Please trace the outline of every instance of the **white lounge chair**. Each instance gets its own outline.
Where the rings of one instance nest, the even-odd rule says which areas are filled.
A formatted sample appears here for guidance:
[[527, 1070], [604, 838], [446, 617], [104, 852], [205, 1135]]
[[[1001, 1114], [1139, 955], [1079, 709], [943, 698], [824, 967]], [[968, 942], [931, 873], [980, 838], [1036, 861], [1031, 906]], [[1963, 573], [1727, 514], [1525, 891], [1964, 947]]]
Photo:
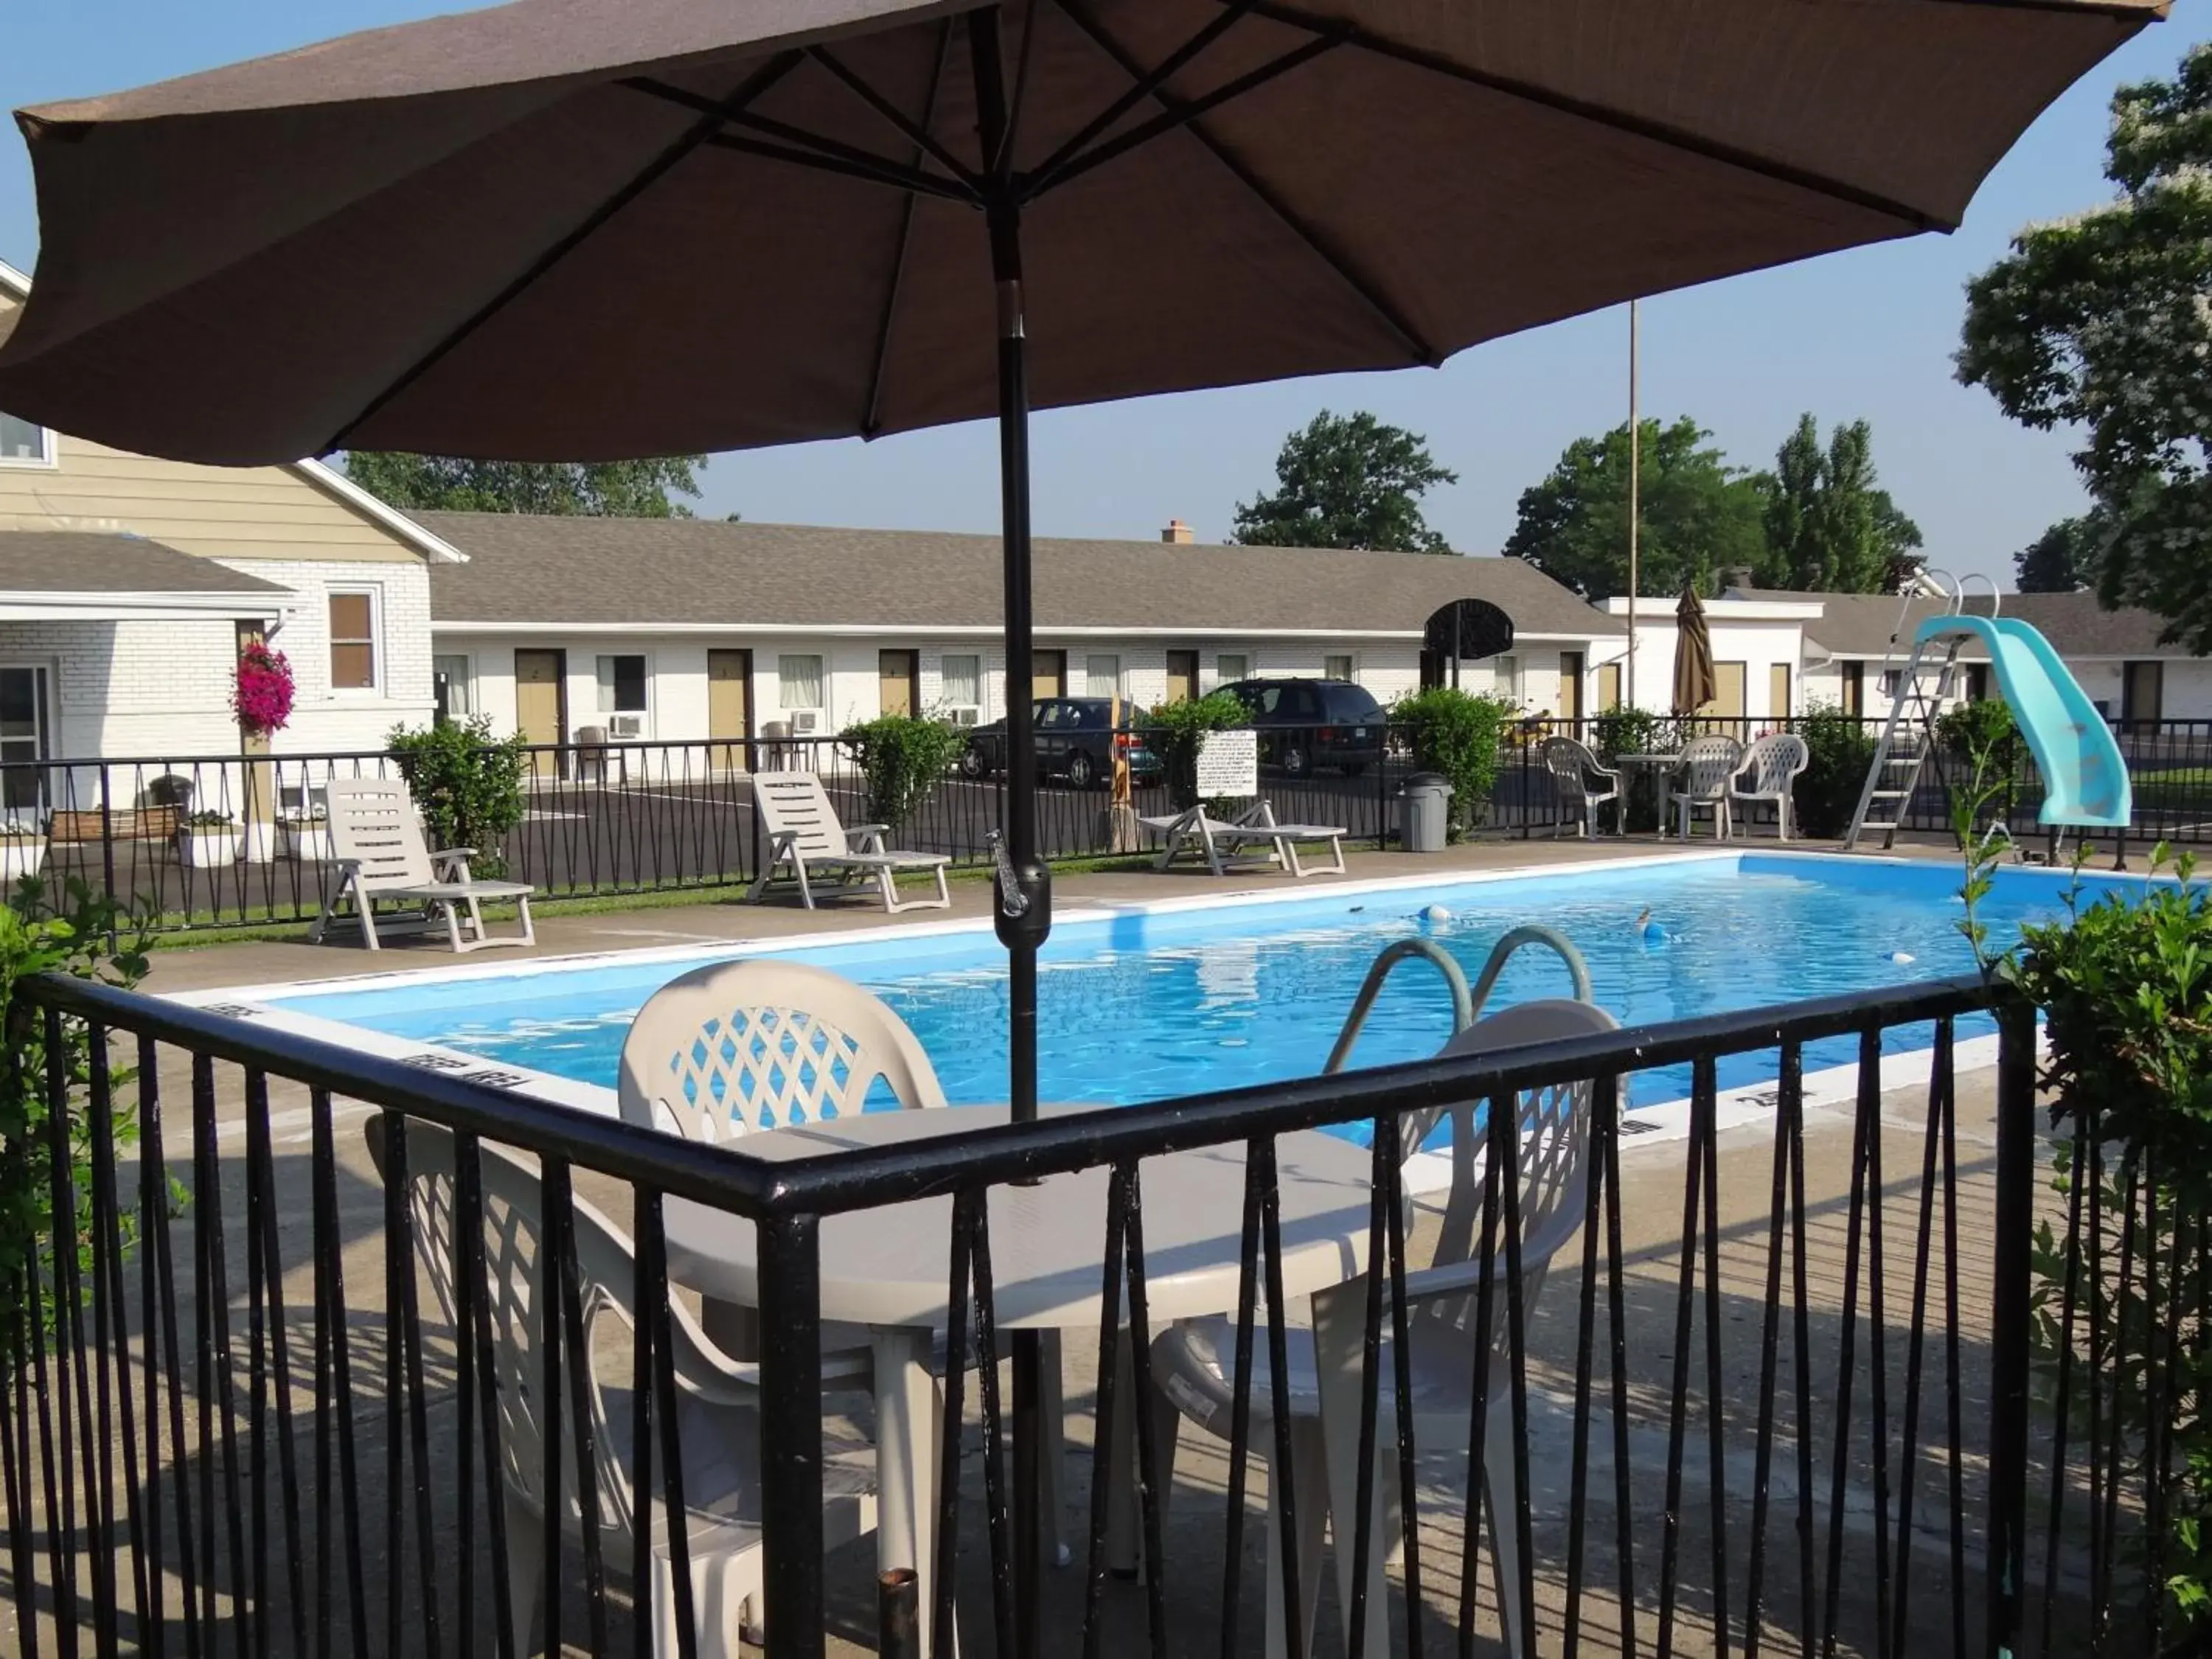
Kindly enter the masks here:
[[1694, 738], [1682, 750], [1668, 799], [1679, 817], [1680, 839], [1689, 840], [1693, 814], [1703, 811], [1713, 815], [1716, 839], [1725, 842], [1730, 836], [1729, 785], [1742, 763], [1743, 745], [1727, 735], [1713, 734]]
[[[827, 891], [842, 892], [872, 879], [889, 913], [950, 907], [945, 870], [950, 860], [945, 855], [886, 850], [884, 840], [890, 826], [875, 823], [843, 827], [817, 774], [809, 772], [757, 772], [751, 778], [755, 804], [769, 845], [761, 874], [747, 896], [756, 901], [769, 889], [780, 866], [788, 863], [805, 908], [812, 908], [820, 872], [834, 872]], [[935, 878], [935, 896], [902, 901], [895, 880], [900, 872], [929, 872]]]
[[[907, 1110], [945, 1108], [947, 1102], [926, 1051], [897, 1014], [866, 988], [819, 967], [764, 958], [714, 963], [683, 975], [655, 992], [637, 1014], [623, 1048], [617, 1081], [618, 1109], [624, 1121], [709, 1145], [859, 1115], [880, 1084]], [[1045, 1333], [1042, 1366], [1047, 1534], [1061, 1565], [1070, 1559], [1062, 1528], [1063, 1407], [1059, 1332]], [[827, 1390], [872, 1388], [874, 1335], [866, 1328], [831, 1323], [822, 1328], [823, 1381]], [[708, 1298], [702, 1310], [706, 1331], [743, 1359], [757, 1352], [757, 1313]], [[925, 1485], [934, 1474], [935, 1437], [925, 1433], [912, 1467]], [[927, 1549], [916, 1549], [926, 1609], [933, 1559]]]
[[[351, 901], [367, 948], [381, 949], [374, 905], [380, 901], [408, 904], [419, 913], [408, 920], [416, 927], [432, 926], [441, 914], [453, 951], [462, 952], [493, 945], [533, 945], [534, 928], [529, 904], [534, 889], [526, 884], [472, 878], [468, 861], [477, 849], [461, 847], [432, 853], [406, 783], [396, 778], [331, 778], [325, 787], [331, 872], [326, 877], [325, 902], [310, 938], [319, 943], [337, 915], [339, 904]], [[520, 931], [516, 936], [489, 937], [481, 908], [483, 901], [515, 901]]]
[[[1598, 808], [1608, 803], [1614, 805], [1617, 823], [1621, 822], [1621, 780], [1620, 773], [1603, 768], [1584, 744], [1570, 738], [1554, 737], [1546, 740], [1541, 750], [1546, 768], [1553, 780], [1562, 812], [1580, 820], [1577, 834], [1589, 839], [1596, 837]], [[1555, 817], [1553, 837], [1558, 839], [1569, 817]]]
[[[1506, 1652], [1534, 1651], [1533, 1637], [1521, 1629], [1515, 1442], [1510, 1399], [1508, 1296], [1493, 1290], [1491, 1332], [1480, 1331], [1482, 1162], [1488, 1155], [1487, 1120], [1478, 1125], [1473, 1100], [1411, 1115], [1404, 1127], [1410, 1158], [1445, 1119], [1451, 1126], [1452, 1180], [1433, 1236], [1440, 1242], [1433, 1261], [1407, 1276], [1413, 1417], [1418, 1446], [1465, 1449], [1478, 1367], [1489, 1368], [1482, 1478], [1486, 1499], [1486, 1533], [1504, 1620]], [[1352, 1518], [1358, 1469], [1356, 1413], [1323, 1435], [1316, 1333], [1302, 1324], [1285, 1331], [1303, 1629], [1310, 1645], [1319, 1593], [1323, 1524], [1334, 1517], [1340, 1607], [1350, 1606]], [[1533, 1340], [1538, 1297], [1550, 1259], [1577, 1232], [1584, 1212], [1592, 1084], [1588, 1081], [1522, 1093], [1518, 1100], [1518, 1192], [1524, 1340]], [[1236, 1399], [1234, 1320], [1221, 1317], [1178, 1322], [1154, 1341], [1152, 1369], [1156, 1389], [1194, 1421], [1225, 1437]], [[1477, 1021], [1444, 1045], [1443, 1055], [1468, 1055], [1616, 1030], [1616, 1021], [1590, 1002], [1560, 999], [1526, 1002]], [[1393, 1542], [1384, 1521], [1396, 1480], [1395, 1366], [1387, 1348], [1381, 1354], [1369, 1608], [1383, 1609], [1382, 1562]], [[1270, 1659], [1291, 1659], [1282, 1622], [1278, 1483], [1270, 1480], [1267, 1652]], [[1275, 1446], [1267, 1334], [1255, 1339], [1249, 1446], [1267, 1456]], [[1174, 1417], [1155, 1417], [1155, 1452], [1172, 1470]], [[1490, 1277], [1503, 1281], [1508, 1260], [1501, 1221]], [[1383, 1646], [1370, 1629], [1370, 1652]]]
[[[763, 1581], [758, 1370], [721, 1354], [696, 1327], [679, 1298], [667, 1299], [697, 1653], [737, 1659], [741, 1630], [759, 1628]], [[507, 1570], [514, 1655], [526, 1656], [544, 1593], [546, 1490], [543, 1424], [534, 1403], [545, 1383], [538, 1304], [544, 1194], [538, 1175], [494, 1146], [479, 1146], [484, 1229], [483, 1261], [499, 1410]], [[571, 1212], [592, 1431], [594, 1491], [603, 1563], [650, 1593], [658, 1659], [680, 1652], [666, 1520], [657, 1494], [634, 1492], [632, 1344], [596, 1340], [605, 1318], [636, 1330], [635, 1254], [630, 1239], [589, 1203], [576, 1197]], [[446, 1320], [458, 1329], [454, 1139], [442, 1127], [411, 1119], [406, 1127], [406, 1176], [417, 1258], [432, 1283]], [[872, 1530], [876, 1516], [870, 1447], [831, 1437], [824, 1445], [824, 1540], [832, 1548]], [[563, 1534], [580, 1540], [583, 1528], [570, 1384], [562, 1389], [561, 1496]], [[366, 1125], [370, 1156], [381, 1177], [390, 1166], [384, 1116], [377, 1114]], [[563, 1365], [575, 1365], [579, 1347], [564, 1343]]]
[[[1164, 872], [1186, 854], [1201, 856], [1212, 874], [1221, 876], [1236, 868], [1258, 864], [1279, 864], [1294, 878], [1346, 873], [1340, 840], [1349, 832], [1345, 827], [1278, 823], [1270, 803], [1262, 798], [1231, 819], [1214, 817], [1203, 804], [1177, 814], [1141, 817], [1140, 823], [1165, 841], [1156, 866]], [[1331, 862], [1310, 866], [1299, 858], [1300, 846], [1313, 847], [1327, 844]]]
[[1808, 765], [1809, 751], [1804, 738], [1793, 733], [1773, 733], [1758, 738], [1744, 752], [1729, 789], [1730, 801], [1750, 804], [1771, 803], [1777, 811], [1778, 841], [1789, 842], [1793, 781]]

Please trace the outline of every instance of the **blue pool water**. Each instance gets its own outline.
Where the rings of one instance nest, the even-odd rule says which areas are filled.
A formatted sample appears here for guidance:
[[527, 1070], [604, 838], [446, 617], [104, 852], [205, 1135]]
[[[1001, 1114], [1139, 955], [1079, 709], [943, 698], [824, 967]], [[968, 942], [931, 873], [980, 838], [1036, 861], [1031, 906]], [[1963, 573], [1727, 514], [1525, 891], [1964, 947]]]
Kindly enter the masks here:
[[[1040, 981], [1040, 1094], [1049, 1101], [1120, 1103], [1305, 1075], [1320, 1069], [1367, 966], [1387, 942], [1418, 931], [1439, 940], [1474, 978], [1494, 941], [1511, 926], [1537, 921], [1562, 930], [1587, 957], [1598, 1001], [1624, 1024], [1656, 1022], [1970, 971], [1954, 865], [1749, 855], [1358, 894], [1322, 890], [1300, 901], [1062, 924], [1045, 949]], [[285, 997], [278, 1006], [611, 1087], [629, 1019], [653, 989], [696, 963], [666, 960]], [[989, 933], [819, 946], [788, 953], [868, 984], [914, 1027], [955, 1103], [1003, 1100], [1006, 1066], [1005, 959]], [[1432, 1054], [1449, 1032], [1449, 1003], [1433, 971], [1408, 963], [1376, 1006], [1353, 1062], [1373, 1065]], [[1984, 915], [1996, 944], [2010, 945], [2021, 922], [2059, 915], [2068, 875], [2008, 868], [1999, 872]], [[1565, 993], [1565, 973], [1547, 952], [1519, 954], [1492, 1003]], [[1632, 1105], [1681, 1097], [1687, 1071], [1642, 1073], [1632, 1083]], [[1722, 1064], [1722, 1087], [1772, 1078], [1771, 1056], [1743, 1055]], [[1808, 1050], [1808, 1068], [1851, 1059], [1847, 1041]], [[1891, 1033], [1893, 1052], [1926, 1046], [1927, 1028]], [[1633, 924], [1646, 906], [1667, 938], [1649, 943]], [[2084, 897], [2131, 883], [2090, 878]], [[1420, 916], [1432, 904], [1451, 912], [1441, 923]]]

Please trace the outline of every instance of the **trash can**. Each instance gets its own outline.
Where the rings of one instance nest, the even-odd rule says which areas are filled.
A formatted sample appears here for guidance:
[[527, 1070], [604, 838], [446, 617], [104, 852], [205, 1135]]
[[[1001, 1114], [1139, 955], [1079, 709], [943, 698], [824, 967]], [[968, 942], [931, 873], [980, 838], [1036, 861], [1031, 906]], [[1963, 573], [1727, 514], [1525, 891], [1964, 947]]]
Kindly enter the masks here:
[[1444, 850], [1448, 839], [1449, 802], [1454, 791], [1451, 783], [1441, 775], [1424, 771], [1407, 777], [1399, 793], [1401, 803], [1400, 831], [1403, 850], [1413, 853], [1437, 853]]

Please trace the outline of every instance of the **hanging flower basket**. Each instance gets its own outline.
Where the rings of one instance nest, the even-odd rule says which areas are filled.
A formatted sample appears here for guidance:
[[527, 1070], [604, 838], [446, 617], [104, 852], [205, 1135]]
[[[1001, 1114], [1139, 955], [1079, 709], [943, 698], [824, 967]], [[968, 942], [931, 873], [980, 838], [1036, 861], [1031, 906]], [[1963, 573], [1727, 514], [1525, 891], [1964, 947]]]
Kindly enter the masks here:
[[249, 738], [267, 737], [286, 726], [294, 705], [295, 678], [284, 653], [258, 641], [247, 645], [239, 656], [232, 702], [242, 734]]

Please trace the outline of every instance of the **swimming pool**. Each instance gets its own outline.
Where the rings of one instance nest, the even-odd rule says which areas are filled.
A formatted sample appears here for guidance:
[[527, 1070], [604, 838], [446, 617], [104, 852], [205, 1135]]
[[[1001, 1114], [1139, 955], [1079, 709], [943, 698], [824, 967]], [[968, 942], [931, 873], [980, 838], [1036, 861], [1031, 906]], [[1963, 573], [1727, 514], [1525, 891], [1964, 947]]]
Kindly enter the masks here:
[[[1472, 878], [1349, 884], [1244, 899], [1171, 902], [1115, 912], [1071, 912], [1046, 945], [1040, 977], [1040, 1096], [1049, 1101], [1121, 1103], [1313, 1074], [1322, 1064], [1369, 963], [1387, 942], [1417, 932], [1437, 940], [1475, 976], [1493, 943], [1510, 926], [1540, 921], [1564, 932], [1587, 957], [1597, 1000], [1624, 1024], [1656, 1022], [1957, 974], [1974, 965], [1960, 921], [1956, 864], [1787, 854], [1718, 853]], [[466, 968], [258, 994], [261, 1011], [303, 1015], [580, 1085], [611, 1088], [629, 1022], [653, 989], [701, 962], [738, 953], [726, 948], [684, 954], [659, 951], [577, 962]], [[888, 937], [821, 939], [774, 952], [831, 969], [876, 989], [915, 1029], [956, 1104], [1004, 1100], [1006, 1066], [1005, 957], [986, 925], [936, 924]], [[1407, 963], [1376, 1006], [1352, 1063], [1378, 1064], [1431, 1054], [1449, 1032], [1449, 1002], [1434, 972]], [[1996, 944], [2010, 944], [2022, 922], [2058, 915], [2071, 877], [2063, 871], [2002, 869], [1984, 915]], [[1565, 993], [1565, 975], [1549, 952], [1524, 951], [1502, 980], [1494, 1003]], [[1642, 1073], [1632, 1083], [1632, 1107], [1681, 1098], [1690, 1084], [1683, 1069]], [[1722, 1062], [1723, 1089], [1772, 1080], [1772, 1057], [1745, 1054]], [[1808, 1070], [1853, 1059], [1851, 1042], [1808, 1048]], [[1891, 1053], [1926, 1047], [1927, 1027], [1889, 1032]], [[2101, 875], [2085, 882], [2085, 898], [2133, 880]], [[1666, 937], [1648, 940], [1634, 924], [1647, 906]]]

